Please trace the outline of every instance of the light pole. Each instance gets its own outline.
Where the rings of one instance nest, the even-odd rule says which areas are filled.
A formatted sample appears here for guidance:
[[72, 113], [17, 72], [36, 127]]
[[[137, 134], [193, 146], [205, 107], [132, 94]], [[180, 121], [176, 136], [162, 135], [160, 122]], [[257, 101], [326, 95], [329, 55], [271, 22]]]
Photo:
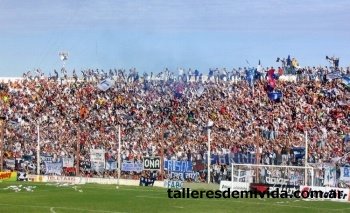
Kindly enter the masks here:
[[4, 137], [5, 121], [5, 117], [0, 117], [0, 171], [3, 171], [3, 164], [4, 148]]
[[207, 125], [207, 129], [208, 145], [208, 150], [207, 155], [208, 153], [207, 162], [207, 172], [208, 170], [207, 175], [208, 173], [207, 181], [209, 185], [210, 182], [210, 172], [211, 156], [210, 150], [211, 144], [211, 128], [212, 128], [214, 123], [212, 122], [214, 121], [209, 120]]

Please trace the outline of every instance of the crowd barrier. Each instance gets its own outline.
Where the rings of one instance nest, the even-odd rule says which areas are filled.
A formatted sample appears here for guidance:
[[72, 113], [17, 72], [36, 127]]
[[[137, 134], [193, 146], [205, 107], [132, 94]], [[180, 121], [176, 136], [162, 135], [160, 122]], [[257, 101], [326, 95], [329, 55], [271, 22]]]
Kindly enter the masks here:
[[[28, 181], [33, 182], [61, 183], [76, 184], [87, 184], [91, 183], [98, 184], [112, 184], [117, 185], [118, 183], [118, 179], [100, 178], [83, 177], [65, 176], [57, 176], [37, 175], [27, 175]], [[140, 180], [120, 179], [119, 180], [119, 185], [130, 186], [139, 186]], [[153, 186], [158, 187], [164, 187], [164, 181], [155, 181]]]

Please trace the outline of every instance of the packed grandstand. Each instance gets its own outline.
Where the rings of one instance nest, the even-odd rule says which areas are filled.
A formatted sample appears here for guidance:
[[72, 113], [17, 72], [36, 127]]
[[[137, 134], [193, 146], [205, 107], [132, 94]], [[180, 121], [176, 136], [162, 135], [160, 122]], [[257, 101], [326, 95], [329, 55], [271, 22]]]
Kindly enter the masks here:
[[[121, 146], [122, 178], [139, 179], [143, 171], [140, 165], [144, 157], [161, 156], [166, 161], [185, 161], [192, 165], [190, 170], [180, 169], [181, 175], [168, 172], [166, 166], [156, 174], [158, 179], [167, 179], [171, 175], [188, 181], [203, 182], [207, 179], [208, 121], [212, 121], [211, 136], [211, 183], [231, 179], [230, 163], [244, 163], [301, 166], [307, 164], [319, 169], [314, 181], [319, 185], [324, 185], [325, 170], [329, 165], [333, 165], [337, 182], [343, 174], [341, 169], [350, 165], [350, 130], [349, 109], [350, 105], [349, 86], [350, 68], [308, 67], [301, 68], [283, 65], [283, 68], [261, 67], [257, 69], [239, 68], [231, 71], [224, 69], [212, 69], [207, 73], [203, 74], [196, 70], [179, 69], [175, 72], [166, 70], [156, 75], [152, 73], [139, 74], [134, 68], [128, 71], [117, 69], [107, 71], [92, 69], [84, 70], [80, 76], [74, 71], [69, 77], [65, 69], [50, 76], [45, 76], [40, 70], [24, 73], [23, 78], [1, 81], [1, 115], [4, 120], [3, 159], [3, 169], [7, 170], [37, 174], [37, 142], [40, 142], [40, 174], [52, 174], [56, 175], [115, 178], [117, 173], [118, 137], [118, 127], [121, 126]], [[307, 155], [307, 162], [305, 162], [305, 140], [308, 140]], [[92, 154], [97, 150], [101, 150], [100, 162], [96, 164], [98, 152]]]

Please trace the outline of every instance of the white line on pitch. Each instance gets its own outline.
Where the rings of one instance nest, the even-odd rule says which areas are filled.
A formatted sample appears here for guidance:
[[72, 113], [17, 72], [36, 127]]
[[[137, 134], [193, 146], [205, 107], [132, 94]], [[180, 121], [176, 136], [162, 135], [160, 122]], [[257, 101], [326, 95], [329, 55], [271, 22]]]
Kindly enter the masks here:
[[57, 213], [54, 211], [54, 207], [51, 207], [50, 210], [51, 213]]
[[[12, 206], [25, 207], [42, 208], [49, 208], [51, 212], [51, 208], [53, 211], [53, 208], [58, 209], [76, 210], [91, 212], [95, 212], [108, 213], [128, 213], [126, 212], [120, 212], [104, 210], [92, 210], [80, 208], [76, 208], [62, 207], [55, 207], [45, 206], [29, 205], [24, 205], [12, 204], [8, 204], [0, 203], [0, 205], [7, 206]], [[53, 213], [52, 211], [51, 213]]]

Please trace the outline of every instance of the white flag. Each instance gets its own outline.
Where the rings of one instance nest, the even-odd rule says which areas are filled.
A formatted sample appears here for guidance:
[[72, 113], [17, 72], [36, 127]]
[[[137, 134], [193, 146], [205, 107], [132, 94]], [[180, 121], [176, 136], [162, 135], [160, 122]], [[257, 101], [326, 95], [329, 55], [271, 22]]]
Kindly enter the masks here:
[[114, 85], [114, 81], [110, 79], [105, 79], [107, 80], [104, 80], [97, 85], [98, 89], [103, 90], [101, 91], [106, 91]]
[[204, 88], [202, 85], [197, 91], [197, 96], [200, 97], [204, 92]]

